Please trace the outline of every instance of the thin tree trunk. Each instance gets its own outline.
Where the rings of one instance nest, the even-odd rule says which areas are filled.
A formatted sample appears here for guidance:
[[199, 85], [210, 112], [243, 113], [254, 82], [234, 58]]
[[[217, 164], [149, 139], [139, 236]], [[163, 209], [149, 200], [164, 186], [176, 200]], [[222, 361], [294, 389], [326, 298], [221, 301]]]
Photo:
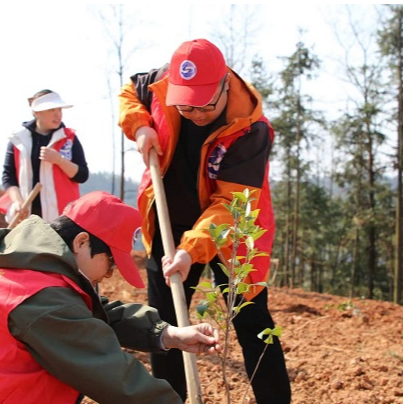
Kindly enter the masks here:
[[396, 236], [396, 252], [394, 278], [394, 290], [393, 299], [395, 303], [401, 304], [403, 303], [402, 298], [403, 276], [402, 272], [403, 244], [403, 227], [402, 223], [403, 205], [403, 184], [402, 180], [403, 140], [403, 71], [403, 50], [402, 37], [403, 15], [402, 11], [400, 10], [398, 21], [398, 27], [400, 34], [398, 37], [398, 47], [399, 51], [398, 58], [398, 123], [397, 168], [398, 172], [397, 177], [397, 192], [396, 215], [396, 226], [395, 230]]

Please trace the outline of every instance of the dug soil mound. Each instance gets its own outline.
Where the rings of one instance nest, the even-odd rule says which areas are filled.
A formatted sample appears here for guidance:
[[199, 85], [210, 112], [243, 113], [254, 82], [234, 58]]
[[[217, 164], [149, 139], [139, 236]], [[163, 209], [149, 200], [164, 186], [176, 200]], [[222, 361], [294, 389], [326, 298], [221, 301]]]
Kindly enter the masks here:
[[[299, 289], [272, 288], [268, 289], [270, 310], [277, 325], [282, 327], [282, 342], [292, 386], [292, 404], [403, 404], [403, 307], [391, 303], [361, 299], [354, 299], [324, 294], [306, 292]], [[197, 361], [204, 401], [210, 404], [227, 403], [218, 358], [214, 356], [198, 356]], [[233, 335], [228, 375], [231, 386], [231, 404], [256, 403], [248, 387], [243, 365], [241, 349]], [[113, 277], [104, 281], [100, 292], [112, 299], [117, 299], [127, 302], [147, 303], [146, 291], [135, 289], [128, 285], [116, 271]], [[197, 322], [194, 306], [201, 297], [196, 295], [190, 313], [191, 323]], [[134, 353], [149, 369], [147, 354]], [[144, 257], [141, 253], [136, 253], [134, 258], [138, 263], [139, 267], [143, 267]], [[140, 269], [143, 279], [146, 283], [146, 270]], [[87, 398], [83, 402], [89, 404], [95, 402]]]

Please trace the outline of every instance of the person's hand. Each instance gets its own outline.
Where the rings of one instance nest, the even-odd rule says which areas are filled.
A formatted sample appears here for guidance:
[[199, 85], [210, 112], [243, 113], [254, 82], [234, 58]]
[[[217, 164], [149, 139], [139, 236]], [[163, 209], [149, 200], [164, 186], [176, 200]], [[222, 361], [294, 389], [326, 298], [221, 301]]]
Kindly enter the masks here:
[[178, 249], [176, 252], [173, 260], [167, 256], [163, 256], [161, 262], [162, 260], [162, 265], [164, 276], [166, 280], [168, 287], [170, 284], [169, 280], [170, 276], [177, 272], [181, 275], [182, 281], [183, 283], [187, 278], [192, 264], [192, 260], [190, 255], [187, 251]]
[[155, 149], [158, 155], [162, 155], [162, 151], [161, 147], [159, 143], [158, 135], [154, 128], [143, 126], [136, 131], [135, 136], [138, 150], [142, 156], [144, 162], [147, 167], [149, 167], [149, 153], [151, 148]]
[[162, 336], [162, 341], [166, 349], [177, 348], [184, 351], [196, 354], [207, 353], [214, 353], [221, 350], [219, 343], [219, 335], [218, 331], [208, 323], [200, 323], [200, 324], [184, 327], [167, 326], [164, 330]]
[[41, 146], [40, 152], [39, 159], [54, 164], [58, 165], [62, 162], [63, 158], [61, 154], [56, 150], [50, 147]]
[[12, 214], [12, 217], [14, 217], [19, 214], [17, 223], [19, 223], [23, 220], [27, 218], [29, 213], [29, 209], [27, 208], [23, 208], [23, 203], [25, 203], [21, 200], [19, 201], [13, 202], [11, 209]]

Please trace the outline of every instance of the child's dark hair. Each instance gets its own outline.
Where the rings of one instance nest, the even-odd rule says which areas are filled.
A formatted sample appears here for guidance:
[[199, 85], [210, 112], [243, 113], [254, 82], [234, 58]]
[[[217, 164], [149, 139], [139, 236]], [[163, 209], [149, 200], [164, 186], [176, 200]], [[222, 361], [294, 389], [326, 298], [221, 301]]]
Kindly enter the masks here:
[[32, 97], [28, 98], [29, 106], [31, 106], [33, 101], [38, 98], [44, 95], [49, 94], [54, 92], [48, 89], [44, 89], [34, 94]]
[[89, 232], [79, 226], [68, 217], [63, 215], [58, 217], [50, 223], [50, 227], [54, 229], [65, 242], [68, 246], [71, 251], [73, 251], [73, 242], [75, 237], [81, 232], [88, 232], [90, 239], [91, 257], [97, 254], [106, 253], [108, 257], [112, 255], [111, 251], [108, 245], [98, 238], [94, 236]]

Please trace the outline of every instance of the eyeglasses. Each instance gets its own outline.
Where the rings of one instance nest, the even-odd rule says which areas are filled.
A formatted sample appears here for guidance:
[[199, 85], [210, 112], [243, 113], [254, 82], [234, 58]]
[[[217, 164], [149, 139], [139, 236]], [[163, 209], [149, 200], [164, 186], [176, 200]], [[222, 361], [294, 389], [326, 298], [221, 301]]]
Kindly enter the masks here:
[[223, 93], [225, 86], [226, 81], [225, 78], [224, 78], [220, 93], [215, 103], [209, 104], [206, 105], [202, 107], [198, 107], [186, 105], [177, 105], [175, 106], [179, 112], [191, 112], [195, 109], [196, 109], [201, 112], [210, 112], [215, 110], [218, 103]]
[[109, 268], [107, 272], [109, 274], [113, 272], [117, 267], [117, 266], [114, 260], [113, 256], [108, 256], [109, 264]]

